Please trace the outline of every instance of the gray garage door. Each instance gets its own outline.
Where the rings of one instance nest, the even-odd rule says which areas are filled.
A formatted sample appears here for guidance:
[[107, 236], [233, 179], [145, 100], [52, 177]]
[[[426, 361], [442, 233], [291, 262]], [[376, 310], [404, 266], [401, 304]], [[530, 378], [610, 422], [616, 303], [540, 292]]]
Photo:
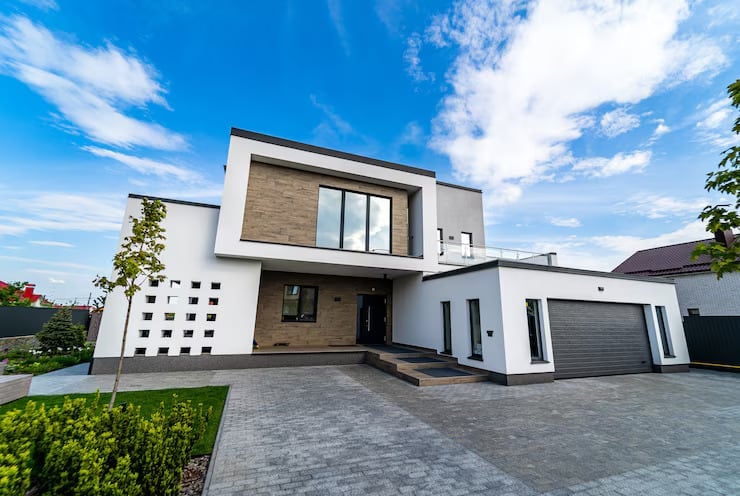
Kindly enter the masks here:
[[621, 374], [652, 372], [652, 362], [643, 309], [641, 305], [555, 300], [548, 300], [549, 315], [553, 347], [555, 374], [555, 379]]

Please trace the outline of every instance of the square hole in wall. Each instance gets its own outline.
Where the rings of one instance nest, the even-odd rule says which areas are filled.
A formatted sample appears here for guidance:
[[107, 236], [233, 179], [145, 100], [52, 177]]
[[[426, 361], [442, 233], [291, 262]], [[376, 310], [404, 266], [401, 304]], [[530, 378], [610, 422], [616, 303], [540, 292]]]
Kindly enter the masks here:
[[189, 355], [191, 350], [191, 348], [189, 347], [181, 347], [180, 350], [180, 354], [185, 355]]
[[156, 301], [156, 296], [152, 295], [147, 295], [146, 298], [146, 303], [151, 304], [155, 303]]
[[219, 282], [211, 282], [211, 289], [214, 290], [220, 290], [221, 288], [221, 283]]
[[164, 315], [164, 320], [168, 321], [172, 321], [175, 320], [175, 313], [173, 312], [165, 312]]
[[191, 281], [191, 288], [194, 289], [200, 289], [201, 287], [201, 282], [199, 281]]
[[186, 313], [186, 321], [195, 321], [196, 319], [196, 314], [194, 313]]
[[210, 354], [212, 350], [212, 347], [208, 346], [209, 347], [202, 347], [201, 350], [201, 354]]
[[141, 329], [143, 330], [139, 330], [139, 337], [142, 338], [148, 338], [150, 333], [150, 330], [146, 329]]
[[167, 303], [170, 304], [177, 304], [178, 302], [178, 297], [176, 296], [168, 296], [167, 299]]
[[205, 330], [204, 333], [204, 337], [207, 338], [213, 338], [215, 333], [215, 330], [211, 329], [209, 330]]
[[150, 279], [149, 282], [149, 286], [152, 287], [158, 287], [159, 285], [159, 280], [154, 279]]
[[188, 299], [188, 303], [192, 305], [194, 305], [198, 304], [199, 298], [197, 297], [189, 297]]
[[209, 322], [217, 321], [216, 320], [216, 314], [210, 313], [211, 314], [207, 314], [206, 320]]
[[142, 319], [145, 320], [152, 320], [153, 316], [153, 313], [151, 312], [143, 312], [142, 315]]
[[162, 330], [161, 332], [162, 338], [171, 338], [172, 336], [172, 330]]
[[138, 356], [142, 356], [146, 354], [146, 348], [135, 348], [135, 350], [134, 354]]
[[188, 338], [192, 338], [194, 335], [194, 331], [192, 330], [184, 330], [183, 333], [183, 337]]
[[167, 355], [169, 351], [169, 348], [167, 347], [159, 347], [158, 350], [158, 355]]
[[170, 283], [170, 287], [173, 288], [179, 288], [181, 284], [181, 281], [177, 280], [171, 280]]
[[218, 305], [219, 301], [219, 299], [217, 298], [209, 298], [208, 304], [212, 306]]

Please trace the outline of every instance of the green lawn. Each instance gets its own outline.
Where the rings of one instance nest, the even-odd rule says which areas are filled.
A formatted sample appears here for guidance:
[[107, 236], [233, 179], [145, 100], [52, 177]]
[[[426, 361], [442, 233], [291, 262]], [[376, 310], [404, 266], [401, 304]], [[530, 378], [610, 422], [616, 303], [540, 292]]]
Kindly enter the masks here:
[[[116, 404], [127, 403], [141, 407], [142, 415], [147, 416], [159, 408], [161, 401], [167, 405], [171, 403], [173, 394], [177, 394], [179, 400], [185, 401], [191, 400], [194, 405], [202, 403], [206, 409], [212, 406], [213, 412], [203, 437], [197, 442], [193, 449], [193, 456], [208, 454], [212, 452], [228, 390], [228, 386], [213, 386], [209, 387], [172, 389], [126, 392], [119, 392], [116, 397]], [[48, 407], [62, 404], [65, 397], [74, 398], [87, 398], [91, 401], [95, 397], [95, 393], [89, 394], [73, 394], [63, 395], [33, 396], [25, 398], [0, 406], [0, 416], [12, 409], [23, 409], [28, 401], [32, 400], [39, 403], [43, 403]], [[101, 405], [106, 407], [110, 397], [110, 393], [101, 393]]]

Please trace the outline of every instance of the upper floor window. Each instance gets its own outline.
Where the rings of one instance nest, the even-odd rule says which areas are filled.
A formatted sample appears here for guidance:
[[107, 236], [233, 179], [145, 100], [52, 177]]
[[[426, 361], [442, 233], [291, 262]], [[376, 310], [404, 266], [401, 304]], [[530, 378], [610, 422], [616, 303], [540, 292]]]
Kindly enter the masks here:
[[443, 229], [441, 228], [437, 228], [437, 235], [438, 253], [440, 256], [444, 254], [444, 248]]
[[316, 246], [359, 251], [367, 251], [379, 253], [391, 253], [391, 199], [389, 198], [325, 187], [319, 187], [319, 195], [316, 236]]

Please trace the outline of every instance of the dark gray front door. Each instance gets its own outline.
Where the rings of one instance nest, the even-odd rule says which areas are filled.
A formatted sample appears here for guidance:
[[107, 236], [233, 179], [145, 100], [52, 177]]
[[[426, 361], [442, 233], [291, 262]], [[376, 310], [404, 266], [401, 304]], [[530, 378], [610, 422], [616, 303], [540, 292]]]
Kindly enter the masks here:
[[560, 300], [548, 300], [548, 307], [553, 350], [555, 374], [555, 379], [652, 372], [652, 361], [643, 308], [641, 305]]
[[384, 344], [386, 340], [386, 297], [381, 295], [358, 295], [358, 309], [357, 342], [361, 344]]

